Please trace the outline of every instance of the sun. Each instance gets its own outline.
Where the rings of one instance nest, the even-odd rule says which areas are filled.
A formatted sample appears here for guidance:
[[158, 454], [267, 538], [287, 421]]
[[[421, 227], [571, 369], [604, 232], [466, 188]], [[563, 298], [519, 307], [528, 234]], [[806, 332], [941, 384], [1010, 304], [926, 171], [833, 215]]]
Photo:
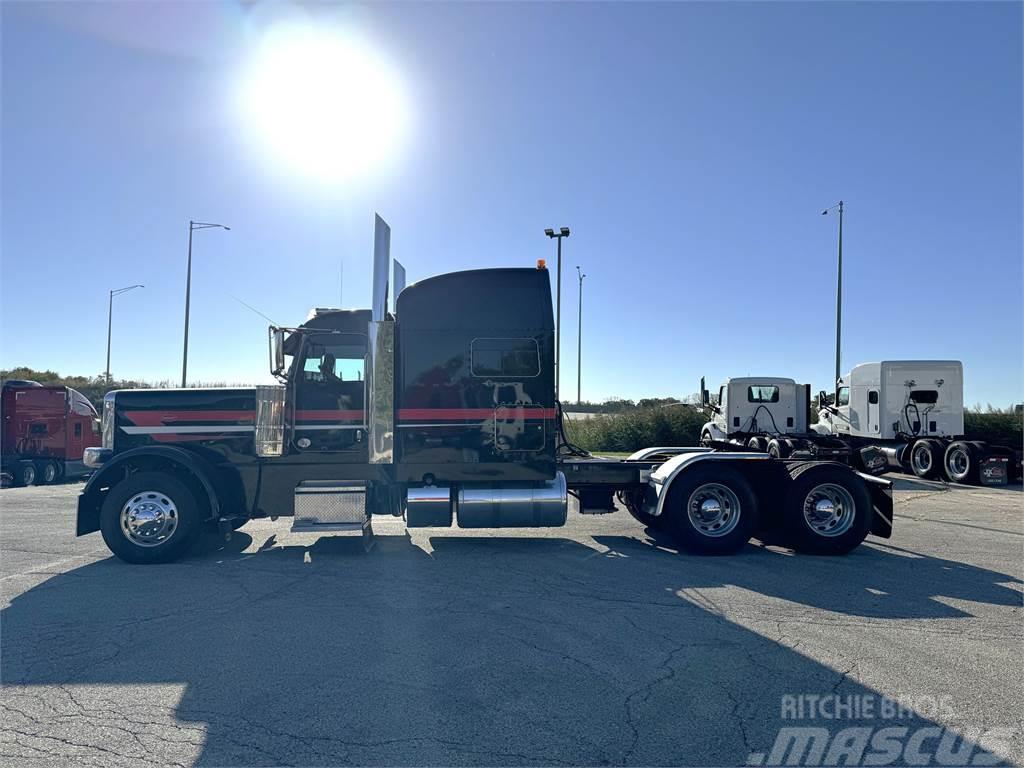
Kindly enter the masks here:
[[287, 23], [270, 28], [259, 43], [241, 84], [241, 103], [246, 120], [260, 141], [289, 171], [330, 181], [347, 181], [371, 174], [393, 159], [404, 139], [408, 120], [406, 97], [402, 82], [387, 60], [362, 40], [334, 29]]

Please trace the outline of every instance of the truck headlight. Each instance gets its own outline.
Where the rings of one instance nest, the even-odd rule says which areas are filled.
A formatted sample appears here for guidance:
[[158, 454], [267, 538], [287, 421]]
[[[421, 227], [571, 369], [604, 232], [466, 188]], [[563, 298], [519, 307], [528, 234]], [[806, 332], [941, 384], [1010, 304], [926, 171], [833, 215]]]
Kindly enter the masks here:
[[101, 428], [102, 433], [101, 442], [101, 446], [106, 449], [113, 449], [115, 422], [114, 393], [109, 393], [104, 397]]

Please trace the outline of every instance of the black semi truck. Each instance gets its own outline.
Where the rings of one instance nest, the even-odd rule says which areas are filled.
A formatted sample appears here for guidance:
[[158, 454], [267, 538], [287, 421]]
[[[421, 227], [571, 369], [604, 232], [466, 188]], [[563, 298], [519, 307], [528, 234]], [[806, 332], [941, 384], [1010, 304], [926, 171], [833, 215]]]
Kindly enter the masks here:
[[572, 495], [583, 515], [613, 512], [616, 497], [642, 524], [668, 532], [688, 551], [715, 554], [737, 552], [752, 536], [783, 538], [802, 551], [840, 555], [858, 546], [869, 533], [889, 538], [892, 524], [891, 484], [835, 462], [779, 459], [759, 452], [722, 452], [705, 448], [652, 447], [623, 460], [593, 458], [566, 440], [555, 392], [555, 336], [549, 275], [541, 261], [536, 268], [495, 268], [443, 274], [411, 285], [397, 294], [393, 312], [388, 312], [389, 230], [377, 217], [373, 307], [368, 310], [317, 310], [298, 328], [270, 328], [271, 368], [282, 384], [247, 388], [113, 391], [105, 397], [102, 416], [102, 447], [88, 449], [85, 460], [96, 470], [78, 500], [77, 535], [99, 531], [116, 556], [133, 563], [166, 562], [183, 555], [205, 526], [226, 537], [251, 518], [293, 516], [292, 531], [349, 534], [371, 539], [373, 515], [403, 516], [408, 527], [518, 528], [564, 526]]

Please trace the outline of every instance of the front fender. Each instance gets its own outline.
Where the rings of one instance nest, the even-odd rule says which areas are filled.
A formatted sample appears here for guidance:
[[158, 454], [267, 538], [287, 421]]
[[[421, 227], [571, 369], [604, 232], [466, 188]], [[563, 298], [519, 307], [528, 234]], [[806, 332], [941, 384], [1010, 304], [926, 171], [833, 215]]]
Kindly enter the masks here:
[[182, 468], [197, 480], [206, 494], [212, 519], [217, 519], [220, 515], [219, 499], [211, 479], [214, 475], [212, 466], [200, 456], [173, 446], [144, 446], [117, 454], [92, 475], [81, 492], [77, 504], [76, 537], [100, 530], [100, 513], [104, 498], [111, 488], [124, 477], [128, 467], [141, 460], [167, 462]]

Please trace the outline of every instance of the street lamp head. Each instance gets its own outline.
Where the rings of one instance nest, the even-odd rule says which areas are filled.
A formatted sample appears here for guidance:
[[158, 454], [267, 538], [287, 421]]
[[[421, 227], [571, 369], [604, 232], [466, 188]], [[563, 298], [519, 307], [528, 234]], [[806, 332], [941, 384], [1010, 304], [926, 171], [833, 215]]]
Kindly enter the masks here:
[[560, 230], [560, 234], [564, 237], [566, 237], [570, 235], [570, 231], [568, 227], [561, 227]]
[[553, 229], [548, 228], [544, 230], [545, 236], [546, 234], [549, 238], [553, 238], [555, 235]]

